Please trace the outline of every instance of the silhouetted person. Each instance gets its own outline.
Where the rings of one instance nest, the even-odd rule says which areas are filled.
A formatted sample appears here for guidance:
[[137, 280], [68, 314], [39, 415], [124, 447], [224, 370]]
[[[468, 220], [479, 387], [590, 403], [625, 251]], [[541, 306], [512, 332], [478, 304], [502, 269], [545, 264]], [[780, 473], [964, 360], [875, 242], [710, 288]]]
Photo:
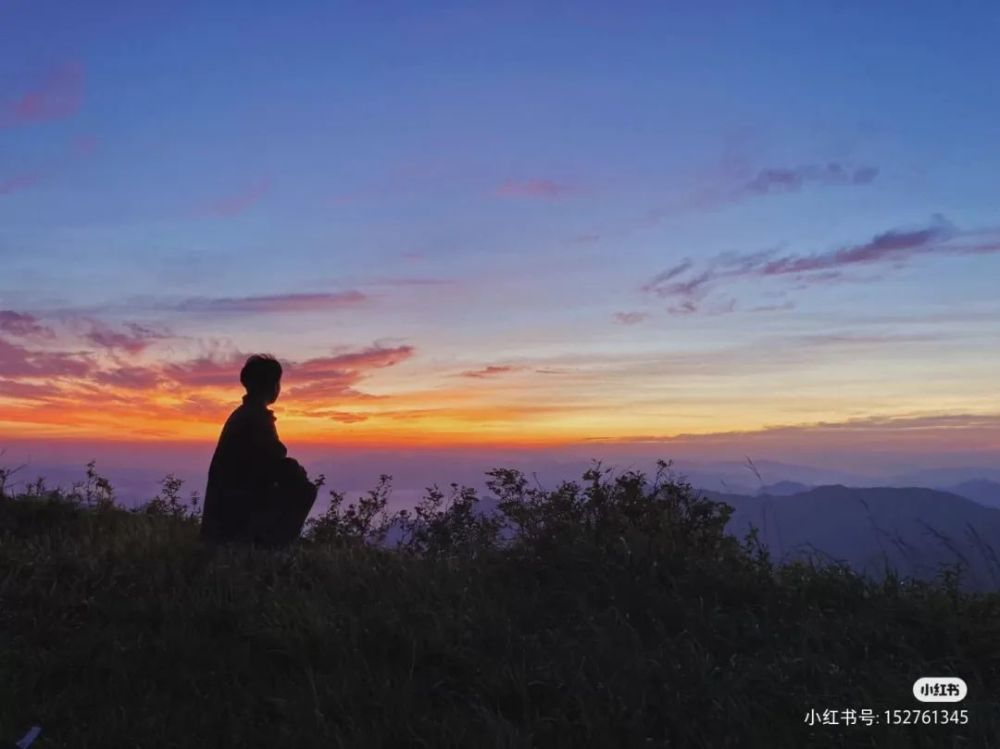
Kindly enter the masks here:
[[266, 407], [275, 402], [280, 392], [281, 364], [269, 355], [253, 355], [247, 360], [240, 374], [240, 380], [247, 391], [241, 406], [234, 410], [223, 427], [209, 470], [201, 527], [201, 539], [210, 542], [244, 541], [267, 546], [287, 545], [297, 539], [316, 497], [317, 489], [297, 461], [287, 456], [287, 450], [278, 437], [274, 414]]

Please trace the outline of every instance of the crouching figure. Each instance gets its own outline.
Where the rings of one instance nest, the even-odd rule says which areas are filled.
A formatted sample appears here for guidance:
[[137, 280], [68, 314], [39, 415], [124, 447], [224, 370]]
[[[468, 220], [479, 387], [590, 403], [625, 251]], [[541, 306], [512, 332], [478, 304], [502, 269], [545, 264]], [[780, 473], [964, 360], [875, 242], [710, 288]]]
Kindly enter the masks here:
[[281, 364], [270, 355], [254, 355], [247, 360], [240, 374], [240, 381], [247, 391], [242, 404], [231, 413], [223, 428], [210, 465], [200, 532], [203, 540], [210, 543], [241, 541], [272, 547], [288, 545], [297, 539], [316, 498], [317, 486], [310, 481], [304, 468], [287, 454], [287, 450], [278, 437], [274, 413], [267, 407], [276, 401], [280, 393]]

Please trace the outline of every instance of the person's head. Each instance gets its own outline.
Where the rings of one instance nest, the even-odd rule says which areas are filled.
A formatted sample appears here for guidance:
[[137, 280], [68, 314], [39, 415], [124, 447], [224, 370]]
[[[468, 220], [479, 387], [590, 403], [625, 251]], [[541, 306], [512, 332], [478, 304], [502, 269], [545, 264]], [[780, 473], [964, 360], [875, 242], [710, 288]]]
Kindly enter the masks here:
[[274, 403], [280, 393], [280, 380], [282, 373], [282, 368], [279, 362], [272, 356], [264, 354], [255, 354], [248, 358], [240, 374], [240, 381], [247, 391], [248, 396], [256, 400], [260, 400], [267, 404]]

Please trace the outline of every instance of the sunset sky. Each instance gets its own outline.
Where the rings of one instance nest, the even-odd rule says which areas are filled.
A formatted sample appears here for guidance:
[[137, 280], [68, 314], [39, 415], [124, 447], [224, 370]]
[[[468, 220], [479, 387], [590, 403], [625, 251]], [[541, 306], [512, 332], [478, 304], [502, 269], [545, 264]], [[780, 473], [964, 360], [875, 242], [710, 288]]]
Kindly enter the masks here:
[[996, 3], [850, 2], [194, 2], [2, 0], [0, 17], [0, 440], [212, 441], [242, 394], [237, 372], [248, 353], [270, 351], [286, 365], [282, 397], [275, 406], [282, 439], [299, 445], [538, 445], [648, 442], [680, 435], [770, 434], [769, 455], [778, 459], [808, 440], [848, 450], [872, 433], [883, 444], [940, 455], [959, 448], [1000, 455], [1000, 102], [992, 88], [1000, 71], [1000, 7]]

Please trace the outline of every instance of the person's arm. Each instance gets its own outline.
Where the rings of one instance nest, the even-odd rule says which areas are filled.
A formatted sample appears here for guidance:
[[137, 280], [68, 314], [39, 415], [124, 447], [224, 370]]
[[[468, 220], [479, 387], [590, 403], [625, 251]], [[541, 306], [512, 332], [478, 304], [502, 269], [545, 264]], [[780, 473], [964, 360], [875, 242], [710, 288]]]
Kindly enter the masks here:
[[274, 421], [270, 417], [260, 418], [259, 423], [255, 424], [249, 436], [252, 452], [260, 478], [268, 485], [282, 480], [286, 469], [287, 449], [279, 439]]
[[308, 476], [306, 471], [295, 458], [288, 457], [286, 446], [279, 439], [274, 421], [269, 419], [265, 429], [261, 430], [261, 435], [259, 448], [263, 464], [267, 466], [266, 472], [268, 484], [275, 482], [284, 487], [295, 487], [308, 482]]

